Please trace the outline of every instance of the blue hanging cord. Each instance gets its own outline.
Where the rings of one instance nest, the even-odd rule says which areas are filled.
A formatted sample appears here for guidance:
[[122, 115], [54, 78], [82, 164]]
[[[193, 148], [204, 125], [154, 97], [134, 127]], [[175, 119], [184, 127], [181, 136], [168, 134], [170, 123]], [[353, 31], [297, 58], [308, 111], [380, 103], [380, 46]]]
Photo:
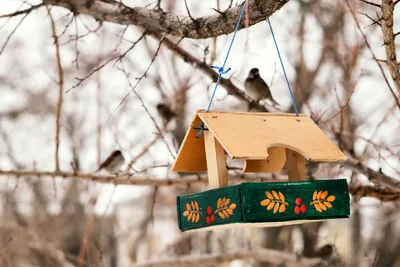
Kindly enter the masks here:
[[267, 18], [267, 21], [270, 27], [270, 29], [275, 45], [280, 61], [284, 74], [291, 97], [293, 105], [296, 115], [297, 116], [299, 116], [298, 110], [296, 105], [295, 101], [290, 85], [284, 66], [277, 43], [275, 37], [270, 20], [271, 19]]
[[[225, 66], [232, 48], [234, 40], [236, 36], [241, 21], [243, 17], [244, 11], [248, 0], [246, 0], [241, 11], [239, 19], [235, 28], [233, 36], [228, 50], [223, 64], [222, 67], [215, 66], [211, 66], [211, 68], [216, 69], [218, 70], [219, 74], [217, 81], [215, 85], [214, 90], [207, 108], [206, 112], [209, 112], [213, 100], [215, 96], [216, 91], [220, 82], [221, 76], [224, 74], [228, 73], [231, 69], [231, 68], [226, 69], [225, 71]], [[197, 133], [196, 138], [199, 138], [204, 130], [204, 124], [203, 121], [200, 125], [200, 129], [198, 135]]]

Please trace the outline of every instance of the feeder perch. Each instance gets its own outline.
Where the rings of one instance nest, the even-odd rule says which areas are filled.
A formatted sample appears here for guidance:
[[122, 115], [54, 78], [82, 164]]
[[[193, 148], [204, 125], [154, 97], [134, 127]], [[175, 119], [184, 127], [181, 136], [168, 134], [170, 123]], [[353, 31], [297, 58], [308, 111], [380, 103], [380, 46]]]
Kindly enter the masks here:
[[[346, 156], [336, 147], [316, 124], [306, 115], [287, 114], [198, 111], [187, 132], [172, 170], [176, 172], [208, 172], [209, 186], [210, 190], [204, 192], [177, 197], [178, 224], [181, 231], [211, 230], [220, 228], [277, 226], [340, 218], [348, 218], [350, 213], [348, 188], [346, 179], [306, 181], [306, 160], [310, 162], [340, 162], [346, 160]], [[245, 161], [243, 171], [248, 173], [271, 172], [280, 172], [287, 163], [289, 182], [247, 182], [236, 185], [228, 186], [226, 163], [226, 153], [233, 159]], [[202, 121], [205, 129], [200, 137], [196, 138]]]

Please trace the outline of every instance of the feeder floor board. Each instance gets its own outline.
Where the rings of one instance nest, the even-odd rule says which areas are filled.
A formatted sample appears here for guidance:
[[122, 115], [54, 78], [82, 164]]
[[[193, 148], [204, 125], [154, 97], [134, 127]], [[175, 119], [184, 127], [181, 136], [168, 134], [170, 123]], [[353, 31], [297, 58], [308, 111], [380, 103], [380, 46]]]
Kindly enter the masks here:
[[224, 228], [253, 227], [268, 227], [319, 221], [331, 219], [348, 218], [350, 214], [350, 208], [348, 187], [346, 179], [338, 179], [334, 180], [300, 181], [289, 182], [245, 183], [210, 190], [199, 193], [181, 196], [177, 197], [178, 224], [181, 231], [190, 231], [211, 230]]

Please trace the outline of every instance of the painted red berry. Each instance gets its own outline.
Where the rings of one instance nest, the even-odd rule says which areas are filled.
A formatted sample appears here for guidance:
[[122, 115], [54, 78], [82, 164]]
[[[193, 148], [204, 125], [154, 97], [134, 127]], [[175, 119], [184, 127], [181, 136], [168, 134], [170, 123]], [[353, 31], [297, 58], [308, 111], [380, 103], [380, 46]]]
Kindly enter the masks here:
[[206, 223], [209, 224], [210, 224], [211, 219], [210, 216], [207, 216], [206, 219]]
[[296, 205], [300, 205], [302, 201], [301, 198], [296, 198], [295, 203]]
[[207, 209], [207, 214], [210, 215], [211, 215], [212, 211], [212, 210], [211, 206], [208, 206]]
[[298, 206], [297, 205], [294, 209], [294, 211], [296, 214], [300, 214], [300, 207]]
[[213, 213], [211, 216], [211, 222], [214, 222], [215, 220], [215, 215]]
[[306, 212], [307, 208], [306, 205], [302, 204], [304, 205], [301, 205], [301, 210], [303, 213]]

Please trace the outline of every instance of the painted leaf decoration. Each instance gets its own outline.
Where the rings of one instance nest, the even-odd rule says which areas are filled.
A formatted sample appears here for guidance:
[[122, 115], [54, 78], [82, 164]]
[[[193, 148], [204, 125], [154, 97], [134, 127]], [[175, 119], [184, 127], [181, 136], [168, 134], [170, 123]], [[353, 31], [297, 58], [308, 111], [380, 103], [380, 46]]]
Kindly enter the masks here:
[[226, 210], [231, 216], [233, 214], [233, 210], [232, 209], [228, 209]]
[[200, 214], [198, 212], [196, 218], [195, 222], [197, 223], [198, 222], [200, 218]]
[[276, 213], [278, 211], [279, 207], [279, 203], [276, 203], [274, 208], [273, 213]]
[[276, 202], [272, 202], [268, 205], [267, 210], [270, 210], [274, 207], [275, 203]]
[[322, 191], [319, 191], [317, 197], [317, 199], [320, 199], [322, 194]]
[[217, 208], [220, 208], [221, 206], [221, 198], [219, 198], [217, 202]]
[[230, 198], [227, 198], [226, 203], [225, 201], [225, 206], [227, 206], [230, 202]]
[[337, 198], [333, 195], [330, 196], [326, 199], [330, 202], [332, 202]]
[[195, 208], [198, 212], [199, 208], [198, 203], [199, 202], [195, 201]]
[[282, 204], [279, 209], [279, 212], [282, 213], [286, 210], [286, 205]]
[[323, 204], [329, 208], [332, 208], [332, 204], [329, 202], [323, 202]]
[[317, 191], [314, 191], [313, 196], [313, 200], [316, 200], [317, 196]]
[[317, 203], [315, 204], [314, 205], [315, 209], [320, 212], [322, 212], [322, 211], [318, 203]]
[[282, 202], [285, 202], [285, 198], [283, 194], [280, 192], [279, 191], [279, 196]]
[[327, 197], [328, 193], [328, 191], [324, 191], [321, 196], [321, 199], [325, 199]]
[[266, 206], [270, 204], [271, 200], [269, 199], [264, 199], [263, 202], [262, 200], [260, 204], [263, 206]]
[[235, 209], [236, 208], [236, 204], [234, 203], [233, 203], [228, 207], [231, 209]]
[[223, 219], [225, 219], [225, 215], [221, 212], [218, 212], [218, 215]]
[[224, 197], [221, 201], [221, 207], [225, 205], [226, 198]]
[[196, 219], [196, 214], [193, 214], [192, 219], [192, 224]]
[[268, 199], [269, 198], [271, 200], [273, 200], [273, 198], [272, 194], [267, 191], [265, 193]]
[[320, 208], [325, 211], [326, 210], [327, 210], [326, 206], [322, 203], [319, 203]]
[[272, 193], [275, 199], [279, 200], [279, 197], [277, 193], [273, 190], [272, 189]]
[[191, 205], [193, 210], [195, 210], [195, 205], [193, 201], [192, 200]]
[[227, 209], [223, 210], [222, 211], [225, 216], [225, 217], [229, 217], [229, 213], [225, 210]]
[[191, 211], [191, 207], [189, 203], [187, 203], [186, 206], [187, 210], [190, 211]]
[[183, 216], [185, 216], [185, 217], [189, 215], [189, 211], [187, 209], [184, 213], [183, 211]]
[[190, 221], [192, 217], [193, 213], [190, 213], [187, 219], [187, 221]]

